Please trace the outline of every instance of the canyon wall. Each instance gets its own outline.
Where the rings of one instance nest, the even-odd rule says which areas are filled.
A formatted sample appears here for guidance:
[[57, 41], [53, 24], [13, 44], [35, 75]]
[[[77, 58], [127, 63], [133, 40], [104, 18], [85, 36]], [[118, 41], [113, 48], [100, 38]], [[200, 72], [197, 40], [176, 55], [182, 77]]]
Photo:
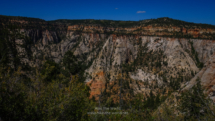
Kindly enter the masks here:
[[[26, 35], [30, 36], [35, 43], [35, 45], [32, 49], [35, 59], [40, 58], [42, 55], [46, 57], [51, 58], [58, 63], [60, 63], [64, 55], [67, 51], [71, 51], [77, 56], [86, 56], [85, 64], [86, 63], [92, 62], [91, 66], [85, 71], [87, 77], [85, 81], [86, 84], [90, 85], [91, 91], [91, 97], [94, 96], [98, 97], [98, 96], [105, 87], [105, 84], [108, 82], [116, 81], [121, 73], [125, 73], [123, 69], [122, 70], [122, 65], [132, 63], [138, 58], [138, 54], [143, 47], [147, 48], [146, 53], [152, 52], [154, 54], [159, 51], [162, 51], [165, 57], [161, 63], [161, 69], [155, 67], [139, 66], [137, 65], [134, 70], [128, 73], [130, 80], [136, 80], [142, 83], [147, 82], [152, 83], [156, 80], [159, 85], [156, 89], [150, 87], [146, 87], [144, 84], [140, 85], [140, 89], [136, 89], [135, 92], [149, 93], [152, 90], [156, 90], [163, 85], [165, 86], [165, 83], [161, 74], [166, 71], [166, 75], [169, 81], [169, 77], [177, 78], [180, 71], [184, 69], [183, 75], [191, 75], [191, 71], [197, 73], [193, 79], [189, 80], [185, 80], [185, 82], [181, 84], [181, 88], [185, 87], [184, 89], [192, 87], [195, 83], [196, 78], [200, 77], [203, 85], [205, 86], [210, 93], [214, 91], [213, 83], [214, 83], [213, 60], [215, 48], [215, 40], [195, 39], [176, 38], [162, 37], [157, 37], [138, 35], [120, 35], [114, 34], [92, 33], [86, 32], [77, 33], [71, 30], [67, 31], [65, 39], [59, 40], [55, 32], [51, 32], [47, 30], [42, 32], [27, 30], [29, 31], [23, 31]], [[199, 62], [203, 63], [203, 68], [197, 67], [197, 61], [195, 57], [192, 52], [193, 48], [198, 58]], [[164, 66], [163, 61], [167, 62], [169, 64]], [[150, 64], [150, 60], [142, 60], [145, 61]]]

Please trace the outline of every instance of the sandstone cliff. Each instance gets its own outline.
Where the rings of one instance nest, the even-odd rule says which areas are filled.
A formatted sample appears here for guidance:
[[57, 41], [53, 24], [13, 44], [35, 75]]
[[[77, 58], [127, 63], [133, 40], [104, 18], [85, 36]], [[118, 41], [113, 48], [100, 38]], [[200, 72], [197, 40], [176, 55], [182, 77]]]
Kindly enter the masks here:
[[[31, 47], [33, 54], [33, 60], [29, 60], [26, 58], [22, 60], [29, 64], [33, 67], [40, 64], [42, 59], [46, 58], [51, 59], [58, 63], [61, 63], [62, 59], [67, 51], [71, 51], [89, 66], [85, 71], [86, 78], [85, 83], [91, 86], [91, 96], [98, 96], [107, 86], [105, 85], [113, 85], [113, 88], [118, 89], [118, 87], [113, 84], [122, 78], [125, 84], [129, 81], [129, 87], [135, 88], [134, 93], [140, 92], [147, 95], [150, 91], [157, 93], [163, 91], [164, 94], [171, 90], [171, 86], [173, 86], [175, 90], [185, 90], [191, 88], [195, 83], [197, 76], [201, 79], [202, 84], [206, 89], [206, 91], [213, 100], [215, 100], [214, 95], [215, 87], [214, 89], [215, 74], [214, 70], [215, 44], [214, 35], [215, 31], [215, 27], [208, 26], [204, 27], [193, 24], [185, 24], [180, 25], [174, 24], [167, 26], [170, 22], [166, 23], [169, 19], [165, 18], [161, 20], [165, 23], [164, 24], [160, 24], [153, 23], [154, 20], [143, 21], [131, 26], [122, 27], [110, 26], [112, 25], [105, 26], [97, 24], [88, 23], [78, 24], [66, 22], [62, 23], [57, 21], [51, 23], [40, 20], [35, 21], [10, 19], [9, 23], [15, 24], [19, 23], [20, 31], [24, 33], [24, 35], [29, 37], [33, 44]], [[2, 23], [1, 27], [7, 27], [6, 19], [0, 19]], [[17, 43], [22, 43], [22, 40], [17, 40]], [[119, 76], [123, 73], [123, 77]], [[28, 28], [30, 27], [37, 27], [35, 28]], [[110, 92], [111, 88], [108, 88]]]

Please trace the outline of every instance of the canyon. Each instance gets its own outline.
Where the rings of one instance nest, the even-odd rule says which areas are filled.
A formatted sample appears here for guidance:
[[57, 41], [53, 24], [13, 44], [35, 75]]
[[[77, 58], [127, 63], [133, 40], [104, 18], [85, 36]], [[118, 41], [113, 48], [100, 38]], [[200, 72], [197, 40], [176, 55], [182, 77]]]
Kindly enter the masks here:
[[[19, 32], [26, 36], [31, 40], [32, 44], [31, 48], [33, 59], [23, 58], [21, 61], [28, 64], [32, 67], [39, 67], [43, 58], [48, 58], [53, 60], [57, 63], [62, 63], [62, 60], [66, 52], [70, 51], [82, 61], [90, 67], [85, 70], [85, 84], [90, 85], [90, 98], [95, 97], [98, 101], [101, 93], [106, 89], [112, 96], [117, 103], [120, 86], [118, 84], [121, 79], [125, 85], [129, 82], [129, 87], [134, 89], [135, 94], [140, 93], [147, 96], [151, 91], [156, 95], [162, 92], [165, 96], [169, 91], [173, 90], [178, 93], [185, 90], [189, 90], [192, 86], [196, 84], [196, 79], [200, 78], [202, 86], [205, 88], [205, 92], [215, 103], [215, 26], [211, 25], [204, 27], [204, 25], [183, 22], [175, 24], [170, 22], [177, 21], [169, 18], [163, 18], [152, 20], [141, 21], [128, 26], [120, 26], [120, 24], [110, 21], [108, 25], [104, 25], [96, 22], [92, 20], [76, 24], [68, 22], [56, 21], [48, 22], [41, 20], [23, 20], [15, 18], [0, 18], [1, 27], [7, 28], [7, 25], [14, 24], [18, 26]], [[17, 46], [19, 53], [27, 53], [26, 51]], [[129, 89], [123, 89], [124, 92], [123, 97], [125, 99]], [[22, 44], [22, 39], [16, 39], [16, 44]], [[171, 84], [179, 87], [172, 89]], [[113, 90], [116, 90], [115, 94]]]

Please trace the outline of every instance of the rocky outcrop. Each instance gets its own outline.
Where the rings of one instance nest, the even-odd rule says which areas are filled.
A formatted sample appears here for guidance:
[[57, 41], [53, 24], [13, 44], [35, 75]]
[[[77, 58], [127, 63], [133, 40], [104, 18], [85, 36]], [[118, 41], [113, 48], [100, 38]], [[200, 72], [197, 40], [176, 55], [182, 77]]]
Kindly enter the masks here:
[[214, 54], [210, 56], [209, 60], [205, 63], [203, 68], [196, 74], [194, 78], [193, 78], [187, 83], [183, 89], [183, 90], [187, 90], [193, 87], [196, 83], [197, 78], [199, 78], [201, 82], [201, 83], [206, 90], [205, 90], [206, 92], [215, 103], [215, 54]]
[[[158, 89], [168, 84], [172, 78], [182, 78], [183, 81], [190, 82], [185, 84], [184, 90], [191, 88], [195, 84], [195, 80], [199, 77], [208, 94], [212, 95], [211, 98], [214, 98], [214, 65], [215, 41], [210, 39], [214, 38], [215, 29], [212, 27], [199, 27], [179, 25], [163, 25], [150, 23], [151, 20], [143, 22], [129, 27], [115, 26], [110, 25], [106, 26], [102, 26], [102, 24], [77, 24], [65, 22], [48, 22], [40, 20], [35, 21], [19, 20], [11, 20], [10, 23], [15, 24], [19, 23], [20, 27], [22, 27], [21, 32], [28, 36], [33, 43], [31, 49], [33, 53], [33, 60], [30, 62], [26, 57], [21, 61], [28, 63], [32, 66], [38, 65], [39, 61], [46, 57], [46, 58], [53, 59], [55, 62], [60, 63], [64, 55], [67, 51], [71, 51], [83, 61], [87, 64], [92, 63], [89, 68], [84, 71], [87, 76], [85, 82], [90, 85], [91, 91], [91, 96], [98, 96], [103, 89], [104, 89], [107, 82], [115, 82], [121, 73], [125, 73], [123, 66], [126, 65], [131, 65], [127, 78], [138, 82], [145, 82], [146, 79], [152, 84], [158, 84], [158, 86], [148, 87], [144, 86], [144, 83], [140, 83], [140, 89], [143, 93]], [[204, 67], [202, 68], [198, 68], [199, 63], [203, 63]], [[193, 74], [197, 73], [191, 81], [190, 80]], [[17, 43], [22, 43], [21, 40], [17, 40]], [[0, 22], [7, 22], [4, 20], [0, 19]], [[0, 25], [5, 27], [8, 23]], [[157, 59], [156, 57], [158, 53], [161, 53]], [[141, 61], [139, 56], [144, 56]], [[200, 38], [198, 39], [189, 39], [191, 38]], [[19, 49], [20, 52], [25, 50]], [[140, 62], [145, 64], [141, 65], [140, 66]], [[164, 77], [168, 78], [165, 81]], [[199, 39], [201, 38], [208, 38], [206, 39]], [[137, 88], [139, 87], [135, 86], [133, 87]], [[187, 76], [188, 78], [183, 78]]]
[[[130, 79], [144, 82], [146, 80], [150, 82], [159, 84], [157, 88], [158, 88], [165, 84], [162, 77], [162, 73], [167, 72], [167, 78], [171, 77], [176, 78], [180, 75], [177, 74], [181, 71], [179, 70], [185, 70], [184, 75], [191, 75], [191, 71], [198, 73], [205, 73], [205, 67], [201, 70], [196, 66], [197, 64], [195, 59], [191, 52], [193, 48], [197, 54], [199, 61], [206, 64], [210, 62], [211, 54], [214, 54], [214, 49], [215, 45], [213, 40], [193, 39], [170, 38], [166, 37], [156, 37], [137, 35], [124, 35], [96, 33], [77, 33], [73, 30], [79, 26], [70, 27], [65, 35], [65, 39], [60, 40], [57, 32], [45, 30], [46, 31], [34, 30], [22, 30], [25, 34], [25, 35], [29, 36], [34, 43], [35, 46], [32, 47], [33, 55], [36, 60], [44, 56], [52, 59], [59, 63], [62, 59], [64, 55], [67, 51], [72, 51], [76, 55], [81, 57], [86, 56], [85, 62], [88, 63], [92, 60], [92, 65], [85, 71], [88, 75], [86, 81], [85, 79], [86, 84], [90, 85], [91, 91], [91, 95], [90, 97], [94, 96], [98, 99], [97, 97], [100, 93], [105, 87], [105, 84], [109, 81], [115, 81], [117, 77], [123, 70], [121, 69], [123, 64], [133, 63], [137, 56], [140, 51], [140, 48], [144, 48], [146, 44], [148, 54], [150, 52], [155, 53], [159, 51], [162, 51], [165, 58], [160, 60], [168, 62], [167, 67], [162, 64], [162, 69], [158, 69], [154, 66], [152, 70], [144, 66], [143, 69], [137, 69], [140, 67], [136, 67], [130, 74]], [[153, 89], [141, 86], [142, 93], [146, 92], [148, 93]], [[206, 74], [204, 79], [211, 80], [212, 76]], [[32, 67], [33, 66], [38, 63], [31, 62]], [[179, 28], [175, 28], [176, 30], [173, 29], [173, 31], [179, 30]], [[211, 85], [211, 83], [207, 83], [204, 85]], [[213, 90], [212, 86], [211, 88], [207, 88]], [[25, 62], [29, 62], [26, 59]], [[132, 31], [133, 29], [129, 30]], [[133, 87], [137, 88], [136, 86]]]
[[108, 27], [104, 27], [97, 25], [86, 26], [84, 25], [71, 25], [73, 26], [68, 26], [68, 31], [73, 31], [92, 32], [98, 32], [102, 33], [107, 32], [117, 33], [132, 34], [146, 35], [163, 36], [174, 36], [182, 38], [189, 36], [195, 38], [207, 38], [209, 39], [214, 37], [207, 34], [213, 34], [215, 33], [215, 29], [206, 29], [196, 28], [194, 29], [181, 27], [173, 26], [154, 26], [150, 25], [146, 26], [142, 25], [143, 26], [139, 26], [128, 28], [124, 28]]
[[30, 30], [21, 29], [20, 31], [24, 33], [26, 37], [27, 36], [30, 37], [31, 41], [33, 41], [33, 43], [41, 43], [43, 46], [54, 43], [59, 43], [61, 40], [58, 35], [56, 31], [42, 30], [34, 30], [30, 29]]

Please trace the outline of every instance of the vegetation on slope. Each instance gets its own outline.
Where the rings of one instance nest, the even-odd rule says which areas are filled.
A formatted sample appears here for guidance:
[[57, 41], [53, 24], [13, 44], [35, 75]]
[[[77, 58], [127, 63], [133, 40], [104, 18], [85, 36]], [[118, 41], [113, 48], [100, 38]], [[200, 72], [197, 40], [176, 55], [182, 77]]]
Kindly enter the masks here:
[[151, 19], [150, 20], [150, 21], [146, 23], [144, 23], [144, 25], [148, 25], [161, 26], [175, 26], [189, 28], [206, 28], [215, 29], [215, 26], [214, 25], [206, 24], [200, 24], [189, 22], [179, 20], [166, 17], [161, 17], [163, 18]]
[[[85, 58], [83, 54], [81, 57], [74, 56], [72, 52], [68, 51], [64, 57], [62, 63], [56, 63], [52, 60], [40, 59], [44, 61], [34, 69], [20, 60], [23, 58], [29, 58], [31, 61], [31, 54], [29, 50], [29, 43], [28, 38], [23, 36], [14, 28], [17, 28], [12, 26], [8, 29], [1, 29], [0, 32], [0, 110], [0, 116], [2, 120], [8, 121], [26, 120], [30, 121], [39, 120], [45, 121], [50, 120], [87, 120], [91, 121], [99, 120], [133, 120], [137, 121], [142, 120], [178, 120], [205, 119], [209, 120], [214, 118], [213, 111], [215, 108], [208, 107], [209, 101], [206, 99], [202, 89], [198, 83], [190, 92], [184, 92], [180, 98], [181, 105], [179, 110], [183, 113], [177, 115], [173, 113], [176, 111], [171, 109], [168, 106], [163, 108], [163, 112], [156, 116], [153, 113], [157, 111], [158, 107], [170, 96], [172, 91], [176, 91], [181, 88], [179, 85], [185, 80], [189, 80], [193, 75], [182, 76], [184, 71], [185, 70], [171, 70], [177, 71], [179, 76], [172, 78], [167, 74], [167, 65], [166, 58], [161, 50], [153, 52], [148, 50], [146, 42], [144, 47], [139, 46], [139, 49], [137, 57], [133, 63], [126, 63], [123, 67], [124, 76], [122, 86], [122, 104], [119, 103], [120, 101], [118, 97], [116, 101], [110, 96], [114, 94], [119, 97], [121, 76], [120, 74], [113, 85], [106, 86], [106, 90], [102, 92], [98, 101], [89, 99], [89, 94], [90, 88], [83, 83], [85, 77], [83, 73], [91, 64], [89, 63], [85, 64]], [[134, 71], [139, 68], [141, 68], [147, 72], [158, 74], [162, 77], [167, 88], [163, 87], [160, 91], [157, 84], [151, 85], [144, 84], [148, 87], [153, 89], [155, 89], [148, 94], [143, 95], [142, 93], [134, 94], [135, 87], [134, 85], [140, 86], [140, 82], [131, 80], [128, 75], [130, 71]], [[129, 113], [125, 115], [119, 114], [104, 115], [100, 114], [88, 114], [88, 112], [94, 112], [96, 107], [96, 106], [115, 107], [122, 106], [120, 111]], [[21, 56], [17, 49], [15, 49], [19, 46], [30, 53], [24, 53], [25, 57]], [[20, 45], [15, 42], [17, 38], [23, 39], [24, 44]], [[196, 52], [192, 47], [192, 53], [196, 56]], [[141, 41], [137, 41], [138, 45], [142, 45]], [[103, 43], [99, 43], [99, 47], [103, 45]], [[170, 90], [168, 95], [166, 89]], [[159, 91], [164, 93], [162, 96]], [[164, 73], [160, 73], [163, 69]]]

